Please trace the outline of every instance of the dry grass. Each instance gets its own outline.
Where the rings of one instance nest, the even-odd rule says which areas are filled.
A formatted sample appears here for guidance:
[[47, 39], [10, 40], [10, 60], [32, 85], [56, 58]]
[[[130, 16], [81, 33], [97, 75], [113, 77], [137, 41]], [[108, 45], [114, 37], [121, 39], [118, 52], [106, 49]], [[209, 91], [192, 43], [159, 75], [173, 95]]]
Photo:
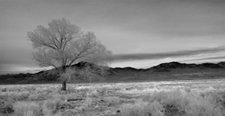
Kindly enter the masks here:
[[69, 116], [73, 115], [88, 116], [225, 116], [225, 80], [205, 80], [203, 81], [186, 81], [164, 82], [153, 82], [131, 83], [89, 84], [79, 84], [75, 85], [69, 84], [67, 93], [60, 91], [60, 85], [30, 85], [0, 86], [1, 93], [0, 94], [0, 115], [3, 116]]

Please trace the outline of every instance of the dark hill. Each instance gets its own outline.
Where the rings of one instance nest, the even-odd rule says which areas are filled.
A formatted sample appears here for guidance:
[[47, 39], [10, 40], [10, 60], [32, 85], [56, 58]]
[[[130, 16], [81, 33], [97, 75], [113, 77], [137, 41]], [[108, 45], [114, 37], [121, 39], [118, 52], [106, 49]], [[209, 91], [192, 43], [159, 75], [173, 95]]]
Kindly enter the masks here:
[[218, 65], [224, 67], [225, 67], [225, 62], [219, 62]]
[[[75, 70], [79, 69], [83, 69], [87, 67], [88, 67], [96, 72], [101, 72], [103, 68], [107, 70], [107, 74], [105, 79], [104, 82], [118, 82], [139, 81], [149, 81], [170, 80], [192, 79], [208, 79], [221, 78], [225, 78], [225, 62], [213, 63], [194, 64], [190, 64], [175, 62], [163, 63], [153, 67], [146, 69], [138, 69], [130, 67], [120, 68], [114, 68], [104, 67], [89, 63], [85, 62], [81, 62], [72, 66], [71, 68]], [[52, 70], [43, 71], [33, 74], [16, 74], [0, 75], [0, 84], [20, 84], [25, 83], [23, 84], [30, 83], [59, 83], [59, 71], [55, 69], [50, 69]], [[83, 80], [82, 82], [88, 82], [84, 80]]]
[[196, 64], [190, 64], [175, 62], [171, 62], [167, 63], [163, 63], [157, 66], [155, 66], [149, 69], [158, 70], [165, 69], [167, 70], [176, 69], [180, 68], [178, 69], [190, 68], [194, 68], [209, 69], [207, 68], [214, 69], [218, 69], [225, 68], [225, 62], [221, 62], [216, 64], [212, 63], [208, 63]]

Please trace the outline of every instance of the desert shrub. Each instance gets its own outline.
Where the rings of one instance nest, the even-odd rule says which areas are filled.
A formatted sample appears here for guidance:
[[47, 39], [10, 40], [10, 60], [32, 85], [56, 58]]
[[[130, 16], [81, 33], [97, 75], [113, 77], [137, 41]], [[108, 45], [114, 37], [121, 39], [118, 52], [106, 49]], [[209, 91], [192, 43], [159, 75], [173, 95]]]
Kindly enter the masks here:
[[66, 96], [68, 100], [69, 99], [79, 99], [83, 97], [86, 97], [88, 92], [91, 92], [87, 89], [78, 89], [78, 90], [71, 87], [68, 87]]
[[108, 88], [104, 87], [103, 87], [99, 89], [97, 89], [97, 93], [98, 92], [100, 96], [103, 96], [107, 94]]
[[188, 116], [223, 116], [225, 115], [224, 108], [223, 108], [221, 103], [223, 102], [219, 102], [217, 101], [221, 101], [212, 94], [217, 94], [215, 93], [209, 93], [211, 94], [204, 93], [206, 94], [201, 94], [197, 96], [188, 96], [185, 98], [190, 100], [188, 101], [190, 101], [188, 105], [184, 107], [183, 108]]
[[8, 92], [0, 93], [0, 99], [4, 100], [19, 101], [23, 100], [27, 100], [29, 95], [29, 92], [25, 91], [26, 92]]
[[42, 109], [43, 116], [62, 116], [62, 113], [58, 111], [59, 112], [54, 112], [51, 107], [50, 109], [49, 106], [45, 105], [44, 106], [43, 104]]
[[93, 106], [97, 105], [97, 104], [99, 100], [99, 99], [94, 97], [86, 96], [86, 97], [80, 108], [83, 109], [85, 109], [89, 107], [93, 107]]
[[93, 107], [97, 105], [99, 101], [99, 98], [91, 96], [86, 96], [85, 99], [82, 104], [78, 109], [82, 110], [86, 109], [90, 107]]
[[188, 92], [177, 90], [173, 91], [167, 92], [161, 92], [152, 94], [144, 97], [144, 101], [149, 102], [149, 104], [156, 102], [162, 105], [165, 110], [164, 113], [165, 116], [221, 116], [225, 115], [224, 108], [222, 103], [224, 103], [224, 99], [218, 94], [213, 92], [209, 93], [193, 92]]
[[156, 101], [155, 101], [151, 103], [150, 103], [148, 107], [149, 107], [149, 109], [151, 116], [164, 116], [165, 111], [165, 107], [164, 109], [163, 105]]
[[99, 92], [95, 89], [91, 90], [89, 90], [86, 94], [87, 97], [93, 97], [97, 98], [100, 97]]
[[60, 110], [61, 109], [63, 108], [64, 103], [65, 102], [60, 100], [60, 99], [55, 99], [51, 100], [45, 100], [42, 105], [42, 108], [46, 110], [42, 111], [45, 112], [47, 114], [51, 114], [52, 115], [57, 114]]
[[14, 112], [13, 107], [13, 102], [12, 101], [0, 100], [0, 114], [10, 114]]
[[31, 92], [36, 91], [36, 87], [37, 89], [36, 85], [34, 86], [28, 86], [25, 88], [23, 88], [27, 91]]
[[1, 88], [1, 92], [7, 92], [7, 88]]
[[22, 92], [7, 92], [7, 94], [6, 94], [8, 98], [6, 99], [17, 101], [22, 101], [27, 100], [30, 94], [28, 91], [24, 91]]
[[42, 111], [41, 108], [37, 103], [33, 102], [17, 102], [13, 104], [14, 114], [14, 116], [40, 116], [42, 115]]
[[141, 100], [137, 101], [133, 104], [123, 104], [121, 108], [120, 109], [122, 116], [151, 116], [151, 113], [149, 109], [149, 103], [147, 102], [145, 102]]
[[61, 101], [66, 101], [67, 100], [66, 95], [56, 94], [58, 93], [53, 93], [51, 97], [48, 99], [57, 99]]
[[51, 98], [51, 94], [50, 96], [49, 92], [44, 91], [42, 92], [37, 92], [31, 93], [28, 97], [29, 100], [34, 101], [47, 100], [45, 99]]
[[79, 94], [75, 93], [70, 93], [72, 94], [67, 94], [66, 96], [68, 101], [69, 98], [70, 99], [77, 99], [81, 96]]
[[119, 97], [113, 96], [109, 96], [111, 97], [104, 97], [103, 100], [110, 106], [117, 105], [121, 103], [122, 101]]
[[165, 110], [163, 106], [163, 105], [156, 101], [155, 101], [151, 103], [141, 100], [137, 100], [134, 104], [125, 104], [121, 107], [120, 111], [121, 109], [121, 115], [124, 116], [164, 116]]
[[77, 93], [78, 91], [74, 88], [68, 86], [67, 91], [69, 93]]
[[86, 96], [90, 97], [101, 98], [106, 95], [107, 89], [105, 88], [92, 88], [94, 89], [89, 89], [89, 91], [87, 91]]
[[19, 91], [21, 88], [20, 89], [15, 87], [8, 87], [7, 90], [7, 92], [12, 92]]
[[100, 98], [101, 100], [103, 97], [103, 95], [105, 91], [105, 89], [99, 89], [93, 88], [95, 89], [89, 89], [91, 90], [87, 91], [85, 96], [82, 96], [86, 98], [85, 99], [81, 107], [81, 109], [86, 108], [91, 106], [96, 105]]
[[28, 99], [32, 101], [43, 100], [43, 98], [44, 96], [40, 94], [32, 93], [34, 94], [30, 94], [28, 98]]
[[95, 98], [87, 97], [86, 98], [83, 104], [81, 105], [86, 108], [87, 107], [89, 107], [93, 105], [95, 100]]
[[1, 93], [0, 94], [0, 100], [7, 100], [8, 99], [8, 95], [7, 92], [3, 92]]
[[168, 116], [181, 116], [185, 114], [185, 112], [183, 108], [188, 105], [189, 101], [190, 102], [189, 100], [184, 98], [184, 94], [182, 92], [176, 91], [173, 91], [169, 92], [162, 92], [156, 93], [150, 96], [148, 100], [146, 100], [150, 103], [155, 102], [155, 101], [159, 103], [164, 107], [165, 111], [165, 115]]

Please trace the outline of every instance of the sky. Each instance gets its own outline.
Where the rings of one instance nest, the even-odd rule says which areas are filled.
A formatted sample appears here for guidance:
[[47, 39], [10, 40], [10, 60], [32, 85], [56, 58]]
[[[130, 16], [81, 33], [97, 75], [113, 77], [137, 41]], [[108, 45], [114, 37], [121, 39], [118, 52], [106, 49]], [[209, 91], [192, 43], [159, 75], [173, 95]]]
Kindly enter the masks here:
[[108, 49], [112, 51], [114, 60], [108, 65], [112, 67], [124, 67], [147, 68], [161, 63], [175, 61], [190, 63], [213, 62], [225, 61], [225, 0], [0, 0], [0, 74], [24, 72], [28, 71], [28, 72], [42, 69], [37, 64], [32, 58], [32, 54], [33, 50], [32, 45], [27, 36], [27, 32], [32, 31], [39, 25], [45, 26], [54, 19], [60, 19], [64, 18], [68, 20], [72, 23], [80, 27], [84, 31], [89, 31], [94, 32], [98, 40], [100, 40]]

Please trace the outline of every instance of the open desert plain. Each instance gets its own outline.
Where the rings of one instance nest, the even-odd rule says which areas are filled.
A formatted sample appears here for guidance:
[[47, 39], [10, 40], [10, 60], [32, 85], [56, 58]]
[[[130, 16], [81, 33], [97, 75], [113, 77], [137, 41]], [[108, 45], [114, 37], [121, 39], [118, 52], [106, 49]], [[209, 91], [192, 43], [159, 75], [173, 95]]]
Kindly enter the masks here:
[[224, 116], [225, 112], [225, 79], [207, 79], [205, 80], [197, 80], [171, 81], [149, 82], [139, 82], [117, 83], [104, 83], [82, 84], [68, 84], [68, 91], [59, 91], [61, 86], [58, 84], [43, 84], [11, 85], [0, 85], [0, 103], [1, 101], [0, 111], [2, 116], [78, 116]]

